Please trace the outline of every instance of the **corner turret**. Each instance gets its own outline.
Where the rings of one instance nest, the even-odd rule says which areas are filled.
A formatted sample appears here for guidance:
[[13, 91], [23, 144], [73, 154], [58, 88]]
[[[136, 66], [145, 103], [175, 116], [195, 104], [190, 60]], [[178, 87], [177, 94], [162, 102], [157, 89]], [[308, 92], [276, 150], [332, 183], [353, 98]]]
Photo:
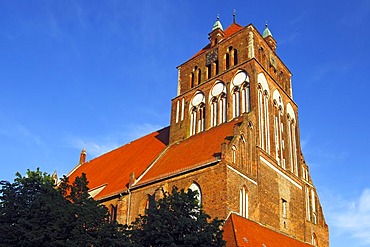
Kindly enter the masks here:
[[274, 52], [276, 51], [277, 43], [275, 39], [273, 37], [271, 32], [268, 27], [268, 25], [266, 22], [265, 26], [265, 30], [264, 30], [262, 35], [263, 37], [266, 41], [270, 47]]

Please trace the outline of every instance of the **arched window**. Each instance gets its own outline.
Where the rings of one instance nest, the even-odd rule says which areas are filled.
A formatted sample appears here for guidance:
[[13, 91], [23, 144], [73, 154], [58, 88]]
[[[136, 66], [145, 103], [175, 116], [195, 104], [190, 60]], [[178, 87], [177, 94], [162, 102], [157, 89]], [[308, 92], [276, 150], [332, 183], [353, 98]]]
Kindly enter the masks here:
[[241, 93], [242, 99], [242, 103], [241, 105], [242, 109], [242, 113], [249, 112], [250, 112], [250, 88], [249, 81], [248, 83], [244, 83], [242, 87]]
[[225, 84], [221, 81], [217, 81], [213, 87], [210, 93], [210, 97], [211, 101], [210, 100], [211, 114], [211, 127], [217, 126], [219, 124], [226, 122], [226, 88]]
[[185, 105], [185, 100], [186, 99], [182, 98], [181, 107], [181, 121], [185, 120], [184, 119]]
[[190, 120], [191, 118], [190, 127], [190, 135], [192, 135], [196, 134], [197, 120], [197, 108], [195, 107], [193, 107], [190, 114], [191, 114]]
[[194, 87], [194, 83], [195, 79], [194, 76], [194, 72], [191, 72], [190, 77], [190, 88], [193, 88]]
[[177, 100], [176, 107], [176, 122], [177, 124], [179, 120], [180, 108], [180, 100]]
[[317, 218], [316, 205], [316, 201], [315, 194], [314, 190], [311, 190], [311, 194], [312, 210], [312, 223], [317, 224]]
[[274, 133], [275, 153], [275, 157], [277, 162], [281, 167], [285, 169], [285, 161], [283, 153], [283, 147], [284, 149], [283, 140], [283, 124], [282, 120], [283, 114], [283, 106], [281, 98], [281, 96], [278, 90], [275, 90], [273, 94], [274, 110]]
[[210, 79], [212, 76], [211, 64], [207, 65], [206, 70], [207, 68], [207, 79]]
[[240, 202], [240, 209], [239, 214], [243, 217], [248, 218], [248, 200], [249, 202], [248, 194], [244, 186], [240, 190], [239, 194], [240, 194], [239, 198]]
[[199, 67], [197, 70], [197, 84], [200, 85], [201, 83], [201, 70]]
[[190, 190], [198, 192], [197, 193], [197, 199], [200, 207], [202, 204], [202, 196], [200, 186], [196, 183], [192, 183], [189, 187]]
[[203, 103], [199, 106], [198, 115], [199, 113], [198, 120], [198, 128], [197, 132], [201, 132], [205, 130], [205, 104]]
[[269, 122], [269, 111], [268, 104], [269, 96], [267, 90], [266, 90], [262, 93], [264, 94], [263, 99], [264, 99], [263, 102], [264, 120], [264, 128], [266, 136], [266, 145], [265, 145], [267, 153], [270, 153], [270, 136], [269, 131], [270, 133]]
[[197, 91], [191, 101], [190, 108], [190, 136], [203, 131], [205, 130], [205, 98], [204, 94], [200, 91]]
[[219, 122], [222, 123], [226, 122], [226, 93], [222, 93], [219, 99], [219, 110], [220, 108], [219, 115]]
[[217, 126], [218, 122], [217, 123], [218, 117], [218, 101], [216, 97], [214, 97], [211, 102], [211, 127]]
[[290, 164], [291, 172], [298, 176], [299, 172], [298, 171], [298, 161], [297, 152], [296, 131], [296, 124], [295, 113], [290, 103], [288, 103], [287, 106], [287, 131], [289, 150]]
[[259, 73], [258, 76], [258, 113], [260, 145], [260, 147], [268, 153], [270, 153], [270, 139], [269, 116], [269, 87], [266, 78], [263, 73]]
[[315, 233], [313, 233], [312, 236], [312, 245], [316, 247], [318, 246], [318, 242], [317, 237]]
[[225, 56], [225, 68], [226, 70], [230, 68], [230, 57], [229, 53], [226, 53]]
[[238, 64], [238, 53], [236, 49], [234, 49], [233, 52], [233, 64], [234, 66]]
[[232, 161], [235, 165], [236, 161], [236, 154], [237, 156], [236, 151], [236, 147], [234, 146], [232, 146]]
[[239, 88], [237, 87], [235, 87], [233, 91], [233, 118], [234, 118], [240, 115], [240, 95]]
[[237, 117], [241, 115], [241, 113], [249, 112], [250, 110], [250, 98], [249, 81], [249, 77], [247, 73], [241, 70], [237, 72], [232, 81], [231, 94], [232, 92], [233, 98], [232, 96], [233, 102], [233, 118]]

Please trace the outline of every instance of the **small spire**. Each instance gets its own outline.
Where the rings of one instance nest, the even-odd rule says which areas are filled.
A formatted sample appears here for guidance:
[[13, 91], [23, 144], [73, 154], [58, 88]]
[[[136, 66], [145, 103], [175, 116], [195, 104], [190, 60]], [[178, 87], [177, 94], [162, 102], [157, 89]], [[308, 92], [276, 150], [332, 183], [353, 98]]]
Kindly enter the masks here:
[[264, 39], [265, 38], [267, 37], [270, 36], [272, 37], [272, 34], [268, 27], [268, 24], [266, 20], [265, 26], [265, 30], [264, 30], [262, 35]]
[[212, 31], [213, 31], [219, 28], [223, 31], [223, 28], [221, 23], [219, 19], [220, 19], [220, 17], [218, 13], [216, 21], [213, 26]]
[[85, 148], [83, 148], [80, 154], [80, 158], [79, 163], [80, 165], [86, 162], [86, 152]]
[[234, 8], [233, 13], [233, 23], [236, 23], [236, 11]]

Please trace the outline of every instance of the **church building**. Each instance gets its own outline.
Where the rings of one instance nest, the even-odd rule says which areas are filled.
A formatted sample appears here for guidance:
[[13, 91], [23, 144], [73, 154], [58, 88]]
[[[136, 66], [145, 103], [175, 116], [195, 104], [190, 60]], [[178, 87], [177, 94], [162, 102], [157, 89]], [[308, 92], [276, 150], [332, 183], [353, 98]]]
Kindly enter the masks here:
[[251, 24], [244, 26], [237, 24], [234, 17], [233, 23], [224, 29], [218, 17], [210, 31], [208, 44], [185, 62], [177, 67], [178, 71], [177, 95], [172, 99], [170, 125], [133, 141], [90, 161], [86, 161], [86, 151], [82, 150], [79, 163], [68, 175], [71, 179], [86, 172], [91, 196], [109, 208], [111, 219], [124, 224], [133, 222], [137, 216], [144, 213], [148, 203], [148, 195], [162, 196], [162, 191], [170, 191], [173, 186], [199, 191], [199, 199], [203, 208], [212, 218], [217, 217], [226, 220], [224, 227], [224, 238], [229, 246], [289, 247], [294, 246], [329, 246], [329, 233], [317, 192], [312, 180], [301, 149], [298, 116], [298, 107], [293, 99], [291, 73], [276, 53], [277, 43], [267, 25], [262, 34]]

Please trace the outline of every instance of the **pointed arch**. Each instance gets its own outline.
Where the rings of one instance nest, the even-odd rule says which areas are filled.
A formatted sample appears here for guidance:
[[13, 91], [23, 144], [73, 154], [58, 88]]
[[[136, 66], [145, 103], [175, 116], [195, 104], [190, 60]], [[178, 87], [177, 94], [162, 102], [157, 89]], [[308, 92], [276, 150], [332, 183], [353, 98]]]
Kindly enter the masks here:
[[211, 116], [211, 127], [217, 126], [219, 124], [226, 122], [226, 92], [227, 92], [225, 83], [221, 81], [217, 80], [219, 81], [216, 81], [210, 92], [210, 97], [209, 95], [210, 100]]
[[287, 117], [287, 131], [289, 150], [289, 156], [290, 166], [291, 172], [295, 174], [297, 176], [299, 175], [298, 168], [297, 146], [296, 135], [296, 120], [295, 113], [291, 104], [289, 102], [286, 107]]
[[315, 233], [313, 233], [312, 236], [312, 240], [311, 241], [313, 246], [317, 247], [318, 245], [318, 241], [317, 237]]
[[231, 94], [232, 92], [233, 114], [233, 118], [237, 117], [241, 115], [241, 113], [249, 112], [250, 110], [250, 81], [249, 76], [246, 72], [242, 70], [238, 70], [234, 77], [233, 77], [230, 89]]
[[245, 186], [243, 186], [239, 191], [239, 212], [240, 216], [247, 218], [248, 218], [249, 210], [249, 197], [248, 192]]
[[268, 153], [270, 154], [270, 139], [269, 116], [269, 100], [270, 92], [268, 84], [265, 76], [263, 73], [259, 73], [257, 78], [258, 86], [258, 111], [259, 131], [260, 147]]
[[283, 127], [284, 129], [282, 120], [284, 109], [284, 105], [283, 105], [281, 96], [278, 90], [276, 88], [273, 93], [273, 97], [274, 115], [273, 113], [274, 121], [274, 134], [275, 154], [275, 158], [277, 162], [281, 167], [285, 169], [285, 161], [284, 152]]
[[201, 91], [197, 91], [194, 95], [191, 101], [189, 112], [190, 116], [190, 136], [203, 131], [205, 130], [205, 97], [203, 92]]
[[188, 190], [189, 189], [195, 192], [197, 192], [197, 199], [200, 207], [202, 204], [202, 194], [201, 189], [198, 183], [194, 182], [189, 186]]

